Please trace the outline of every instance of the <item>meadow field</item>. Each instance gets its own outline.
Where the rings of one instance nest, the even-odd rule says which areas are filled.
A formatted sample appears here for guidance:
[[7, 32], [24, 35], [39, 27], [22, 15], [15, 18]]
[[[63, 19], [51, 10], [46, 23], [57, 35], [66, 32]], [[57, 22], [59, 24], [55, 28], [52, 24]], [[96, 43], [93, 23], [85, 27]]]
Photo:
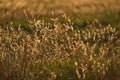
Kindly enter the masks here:
[[0, 80], [120, 80], [120, 0], [0, 0]]

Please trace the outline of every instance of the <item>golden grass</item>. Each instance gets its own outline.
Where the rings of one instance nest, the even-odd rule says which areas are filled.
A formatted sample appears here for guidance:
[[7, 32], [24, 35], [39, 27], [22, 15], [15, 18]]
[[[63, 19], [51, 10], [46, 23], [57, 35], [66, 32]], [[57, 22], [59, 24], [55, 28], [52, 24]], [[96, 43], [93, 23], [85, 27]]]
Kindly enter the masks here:
[[[120, 2], [120, 0], [99, 0], [101, 1], [95, 0], [40, 0], [42, 1], [36, 0], [10, 0], [12, 1], [8, 0], [4, 0], [6, 1], [1, 1], [0, 6], [0, 8], [3, 10], [0, 10], [4, 13], [0, 13], [4, 15], [6, 14], [6, 16], [13, 15], [21, 15], [19, 14], [23, 15], [22, 13], [25, 8], [25, 10], [29, 10], [31, 11], [35, 14], [40, 15], [51, 15], [51, 12], [54, 11], [56, 15], [60, 15], [65, 13], [68, 14], [75, 14], [79, 15], [94, 14], [104, 12], [112, 11], [113, 12], [119, 12], [120, 10], [120, 6], [119, 8]], [[5, 13], [9, 12], [9, 14], [8, 15]]]
[[71, 20], [65, 17], [64, 20], [67, 22], [63, 23], [59, 22], [59, 18], [51, 18], [51, 21], [46, 23], [43, 19], [39, 20], [33, 19], [29, 19], [28, 17], [29, 24], [28, 25], [29, 30], [25, 30], [25, 28], [18, 24], [18, 28], [14, 28], [14, 26], [12, 22], [3, 26], [0, 27], [0, 33], [3, 35], [0, 35], [1, 40], [0, 41], [0, 79], [3, 80], [114, 80], [119, 80], [120, 78], [119, 73], [120, 75], [120, 45], [119, 41], [120, 37], [120, 26], [114, 28], [109, 25], [109, 26], [103, 28], [102, 26], [95, 26], [95, 24], [89, 24], [84, 30], [74, 29], [73, 22], [72, 24]]

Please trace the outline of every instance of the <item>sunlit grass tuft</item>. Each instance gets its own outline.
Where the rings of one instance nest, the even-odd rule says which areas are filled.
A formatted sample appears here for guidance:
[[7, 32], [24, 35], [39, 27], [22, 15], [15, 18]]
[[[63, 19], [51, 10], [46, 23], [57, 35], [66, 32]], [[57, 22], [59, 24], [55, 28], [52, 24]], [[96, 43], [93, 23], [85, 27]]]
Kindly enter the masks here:
[[44, 18], [39, 20], [37, 20], [33, 18], [28, 19], [28, 25], [25, 29], [25, 27], [21, 25], [17, 25], [16, 29], [13, 23], [8, 24], [3, 26], [0, 26], [0, 79], [3, 80], [114, 80], [119, 80], [120, 78], [119, 74], [120, 74], [120, 42], [120, 26], [116, 27], [111, 27], [109, 24], [107, 27], [103, 27], [98, 23], [96, 23], [100, 25], [91, 24], [87, 25], [84, 29], [76, 29], [73, 22], [69, 19], [63, 17], [66, 22], [61, 23], [61, 21], [57, 18], [51, 18], [49, 22], [45, 22]]

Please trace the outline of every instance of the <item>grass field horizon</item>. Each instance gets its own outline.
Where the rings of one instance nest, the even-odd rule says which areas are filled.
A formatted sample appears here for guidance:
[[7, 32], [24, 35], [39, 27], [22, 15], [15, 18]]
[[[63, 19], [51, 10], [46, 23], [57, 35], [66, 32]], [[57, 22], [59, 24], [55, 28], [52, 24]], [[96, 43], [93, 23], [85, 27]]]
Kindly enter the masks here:
[[120, 5], [120, 0], [0, 0], [0, 80], [120, 80]]

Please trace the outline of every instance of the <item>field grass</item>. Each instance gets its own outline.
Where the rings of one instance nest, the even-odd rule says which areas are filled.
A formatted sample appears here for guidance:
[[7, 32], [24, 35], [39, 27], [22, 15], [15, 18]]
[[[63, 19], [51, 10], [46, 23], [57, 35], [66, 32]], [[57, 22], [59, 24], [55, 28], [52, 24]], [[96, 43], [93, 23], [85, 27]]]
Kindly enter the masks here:
[[0, 0], [0, 11], [1, 9], [0, 18], [0, 80], [120, 80], [120, 9], [119, 4], [120, 6], [120, 0], [99, 0], [101, 1], [93, 0], [28, 0], [24, 0], [26, 1], [20, 0]]
[[0, 5], [1, 13], [0, 12], [1, 16], [0, 17], [10, 17], [11, 15], [17, 18], [21, 18], [22, 15], [23, 17], [23, 10], [27, 10], [31, 12], [35, 15], [40, 16], [51, 16], [51, 15], [54, 11], [54, 16], [57, 15], [57, 16], [59, 15], [63, 15], [65, 13], [68, 15], [83, 15], [81, 16], [86, 15], [84, 16], [89, 15], [91, 15], [103, 13], [103, 12], [106, 13], [112, 12], [115, 13], [120, 11], [120, 6], [119, 8], [120, 2], [120, 0], [99, 0], [101, 1], [95, 0], [73, 0], [75, 1], [71, 0], [18, 0], [20, 1], [16, 0], [0, 0], [1, 1]]

